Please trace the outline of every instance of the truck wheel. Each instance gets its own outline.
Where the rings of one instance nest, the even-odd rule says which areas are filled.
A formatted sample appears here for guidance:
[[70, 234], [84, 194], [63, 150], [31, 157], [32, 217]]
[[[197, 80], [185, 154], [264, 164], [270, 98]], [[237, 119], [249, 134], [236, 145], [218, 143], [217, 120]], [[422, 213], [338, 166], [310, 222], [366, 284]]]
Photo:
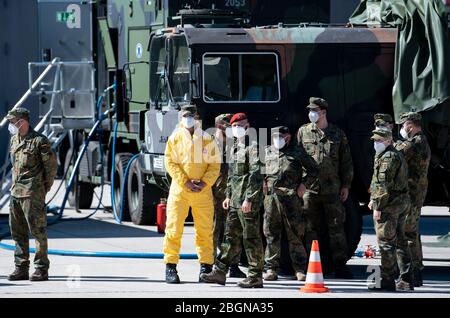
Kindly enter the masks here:
[[127, 187], [129, 202], [129, 209], [132, 222], [137, 225], [152, 225], [156, 223], [156, 206], [159, 202], [163, 194], [161, 190], [155, 186], [146, 183], [145, 176], [141, 170], [138, 160], [135, 160], [132, 164], [129, 171], [127, 183]]
[[[93, 199], [94, 192], [94, 188], [92, 184], [85, 182], [78, 181], [76, 177], [69, 193], [68, 200], [69, 205], [73, 207], [77, 210], [82, 209], [90, 209]], [[72, 160], [72, 154], [73, 150], [69, 149], [67, 152], [64, 167], [65, 167], [64, 171], [68, 170], [67, 171], [65, 182], [67, 187], [73, 168], [75, 158]]]
[[347, 240], [348, 258], [349, 260], [353, 256], [359, 244], [361, 238], [362, 230], [362, 223], [363, 225], [361, 210], [359, 204], [352, 199], [350, 194], [349, 197], [344, 206], [346, 210], [345, 231]]
[[127, 166], [129, 161], [133, 155], [130, 153], [119, 153], [115, 155], [114, 178], [114, 183], [113, 187], [114, 191], [114, 202], [117, 213], [120, 214], [121, 205], [123, 205], [123, 210], [122, 221], [129, 221], [131, 220], [129, 212], [128, 196], [125, 188], [123, 202], [121, 196], [121, 191], [124, 179], [125, 170]]

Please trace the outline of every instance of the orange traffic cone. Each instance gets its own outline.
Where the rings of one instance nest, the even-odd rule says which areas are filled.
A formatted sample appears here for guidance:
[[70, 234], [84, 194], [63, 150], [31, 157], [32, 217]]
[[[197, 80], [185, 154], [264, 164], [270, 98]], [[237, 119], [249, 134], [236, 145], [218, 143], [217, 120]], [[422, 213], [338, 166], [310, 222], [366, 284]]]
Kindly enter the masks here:
[[301, 292], [310, 293], [318, 293], [329, 292], [329, 290], [324, 284], [320, 255], [319, 250], [319, 245], [317, 240], [313, 240], [312, 245], [308, 267], [307, 275], [305, 285], [300, 290]]

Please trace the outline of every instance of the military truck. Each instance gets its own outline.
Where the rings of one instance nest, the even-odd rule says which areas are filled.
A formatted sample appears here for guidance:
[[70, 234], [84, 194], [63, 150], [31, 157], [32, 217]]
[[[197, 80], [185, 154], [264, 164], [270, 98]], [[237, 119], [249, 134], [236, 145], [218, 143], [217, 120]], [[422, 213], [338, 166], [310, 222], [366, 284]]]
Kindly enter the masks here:
[[[358, 245], [362, 229], [362, 215], [369, 212], [366, 208], [374, 154], [369, 137], [373, 128], [373, 115], [378, 112], [393, 113], [392, 92], [397, 28], [335, 26], [327, 24], [330, 19], [330, 1], [285, 1], [276, 3], [265, 0], [178, 1], [162, 0], [97, 1], [39, 0], [41, 63], [33, 65], [41, 69], [57, 56], [63, 61], [59, 71], [64, 81], [56, 97], [58, 106], [53, 111], [49, 130], [69, 130], [69, 136], [59, 147], [59, 154], [65, 170], [70, 170], [73, 160], [97, 115], [111, 106], [114, 110], [103, 123], [101, 134], [92, 142], [82, 163], [69, 203], [79, 208], [90, 208], [94, 187], [114, 178], [113, 187], [116, 207], [124, 206], [124, 220], [130, 220], [137, 224], [155, 223], [156, 205], [167, 193], [170, 181], [162, 162], [166, 142], [179, 120], [181, 106], [192, 103], [197, 106], [205, 128], [214, 126], [214, 116], [224, 112], [247, 112], [255, 129], [286, 125], [294, 132], [309, 119], [305, 107], [310, 96], [322, 96], [330, 103], [329, 119], [344, 129], [349, 139], [354, 165], [355, 174], [350, 197], [346, 204], [347, 215], [346, 228], [350, 256]], [[431, 124], [426, 127], [432, 145], [434, 160], [430, 168], [430, 193], [427, 203], [448, 205], [450, 200], [448, 191], [450, 187], [448, 126]], [[49, 80], [36, 91], [40, 98], [42, 116], [48, 111], [53, 82]], [[126, 181], [124, 170], [134, 153], [140, 156], [132, 164]], [[108, 87], [116, 87], [104, 94], [103, 100], [96, 108], [95, 102]], [[248, 95], [254, 86], [261, 88], [259, 95]], [[126, 191], [121, 202], [120, 189], [124, 183]]]

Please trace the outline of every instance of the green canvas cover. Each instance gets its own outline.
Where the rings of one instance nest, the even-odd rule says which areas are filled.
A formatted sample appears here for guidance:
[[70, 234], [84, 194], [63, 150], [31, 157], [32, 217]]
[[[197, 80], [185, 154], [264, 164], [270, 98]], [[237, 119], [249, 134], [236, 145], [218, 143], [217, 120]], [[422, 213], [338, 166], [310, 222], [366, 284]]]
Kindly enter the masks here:
[[397, 27], [399, 31], [396, 46], [394, 83], [393, 90], [393, 103], [395, 119], [397, 123], [401, 113], [408, 111], [420, 111], [426, 120], [450, 126], [450, 51], [448, 37], [447, 12], [442, 0], [363, 0], [348, 21], [355, 25], [366, 25], [374, 27]]

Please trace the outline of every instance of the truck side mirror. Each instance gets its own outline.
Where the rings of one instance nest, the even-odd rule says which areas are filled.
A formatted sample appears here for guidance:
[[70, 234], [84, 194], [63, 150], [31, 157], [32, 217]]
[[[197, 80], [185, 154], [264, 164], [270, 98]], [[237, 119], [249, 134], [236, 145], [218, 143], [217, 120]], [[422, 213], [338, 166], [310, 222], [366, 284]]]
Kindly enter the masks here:
[[200, 64], [198, 63], [194, 63], [192, 64], [191, 65], [191, 75], [190, 73], [191, 78], [190, 79], [192, 95], [193, 98], [200, 98]]

